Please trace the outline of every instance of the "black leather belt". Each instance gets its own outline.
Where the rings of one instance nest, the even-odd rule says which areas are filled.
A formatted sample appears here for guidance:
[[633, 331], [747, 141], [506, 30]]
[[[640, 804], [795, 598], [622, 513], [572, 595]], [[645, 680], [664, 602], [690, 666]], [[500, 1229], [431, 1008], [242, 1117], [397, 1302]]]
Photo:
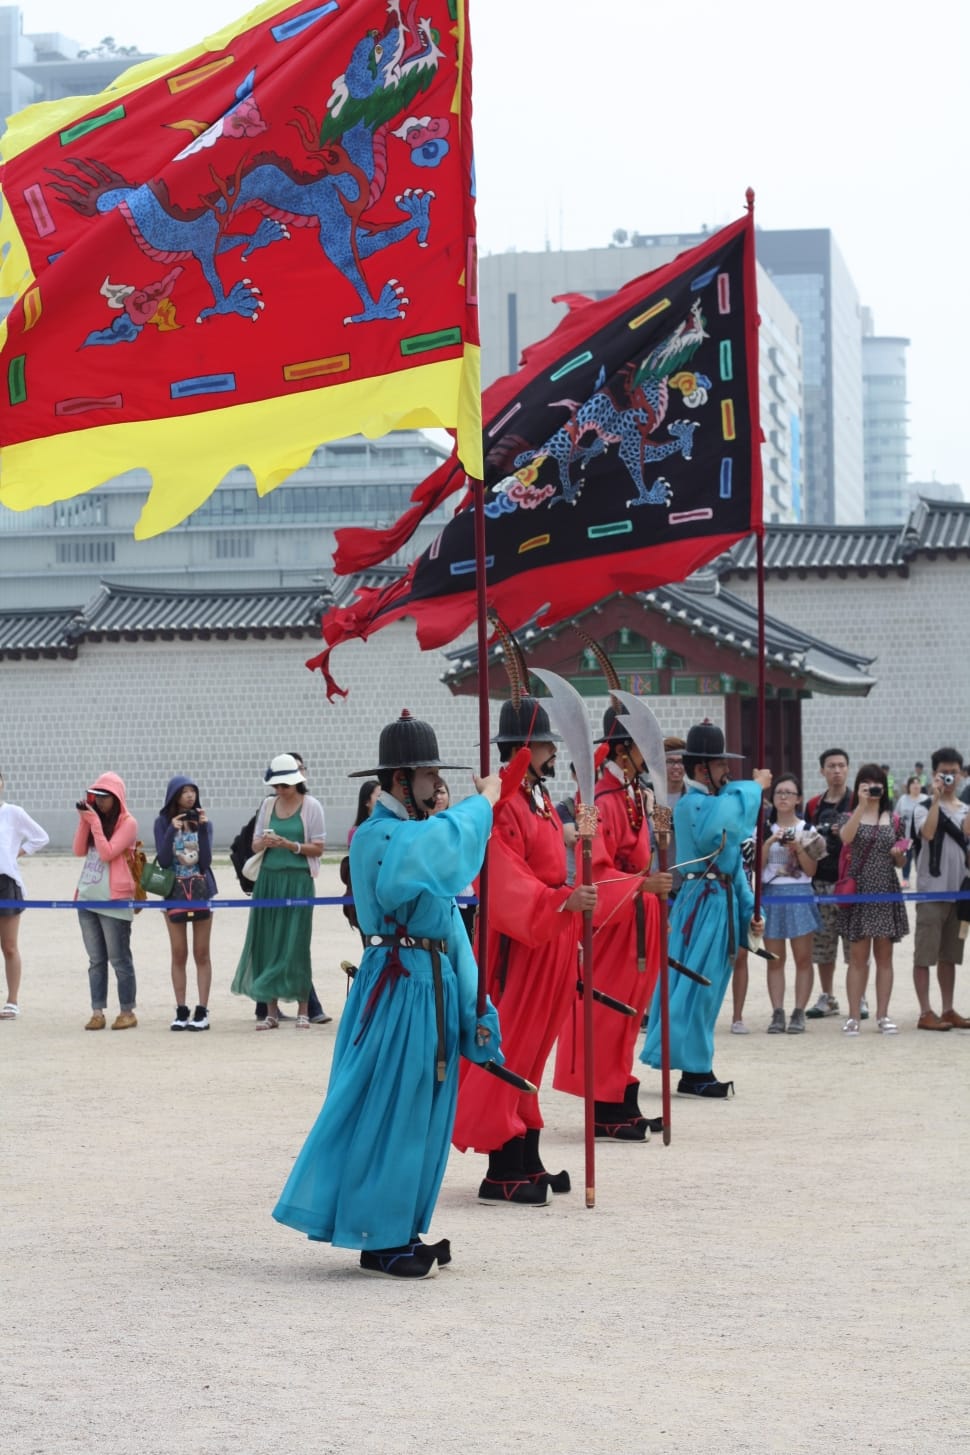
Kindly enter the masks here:
[[448, 949], [447, 940], [412, 936], [400, 926], [393, 935], [364, 935], [367, 947], [388, 947], [391, 952], [368, 1000], [357, 1042], [362, 1036], [368, 1025], [377, 1001], [388, 984], [409, 973], [399, 959], [399, 948], [422, 948], [430, 953], [435, 1003], [437, 1039], [436, 1058], [436, 1080], [443, 1083], [446, 1075], [446, 1061], [444, 995], [440, 956]]
[[378, 947], [383, 945], [390, 946], [394, 945], [410, 948], [421, 948], [431, 951], [436, 951], [440, 954], [447, 952], [447, 941], [440, 939], [432, 939], [425, 937], [415, 937], [408, 935], [399, 936], [393, 935], [370, 935], [365, 937], [366, 946]]

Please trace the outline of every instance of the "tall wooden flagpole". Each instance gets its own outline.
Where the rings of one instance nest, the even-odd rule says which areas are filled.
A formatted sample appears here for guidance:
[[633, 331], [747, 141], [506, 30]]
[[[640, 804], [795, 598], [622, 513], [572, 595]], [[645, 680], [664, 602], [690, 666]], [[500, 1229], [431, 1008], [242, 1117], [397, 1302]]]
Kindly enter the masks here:
[[[758, 663], [755, 768], [766, 767], [766, 664], [764, 510], [762, 502], [761, 516], [756, 528], [757, 623]], [[762, 866], [762, 852], [764, 836], [764, 815], [759, 809], [755, 841], [754, 886], [754, 918], [761, 918]], [[751, 217], [753, 228], [755, 193], [750, 186], [746, 192], [747, 209]], [[753, 449], [759, 443], [753, 440]]]
[[[490, 768], [488, 673], [488, 631], [486, 577], [486, 550], [484, 504], [484, 484], [482, 480], [470, 481], [473, 493], [475, 558], [476, 566], [476, 612], [478, 664], [480, 773], [483, 777], [488, 775]], [[481, 1016], [485, 1013], [487, 976], [488, 878], [488, 856], [486, 852], [479, 877], [478, 933], [477, 956], [478, 969], [477, 1016]]]

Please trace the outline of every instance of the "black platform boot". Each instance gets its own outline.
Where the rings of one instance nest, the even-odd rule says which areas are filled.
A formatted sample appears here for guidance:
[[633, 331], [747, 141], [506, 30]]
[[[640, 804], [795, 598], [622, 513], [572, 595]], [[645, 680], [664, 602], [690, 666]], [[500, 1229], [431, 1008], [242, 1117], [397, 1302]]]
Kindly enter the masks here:
[[535, 1183], [545, 1179], [554, 1194], [564, 1194], [571, 1191], [571, 1183], [568, 1171], [563, 1170], [555, 1174], [551, 1174], [544, 1168], [539, 1151], [540, 1129], [530, 1129], [525, 1132], [523, 1155], [523, 1167], [528, 1178]]
[[640, 1084], [637, 1080], [628, 1084], [625, 1091], [623, 1105], [628, 1114], [630, 1122], [635, 1125], [645, 1123], [651, 1133], [661, 1133], [663, 1129], [663, 1121], [661, 1117], [651, 1119], [644, 1117], [638, 1103], [638, 1096]]
[[695, 1096], [710, 1099], [724, 1099], [734, 1095], [734, 1081], [722, 1082], [714, 1078], [713, 1070], [702, 1073], [683, 1072], [677, 1087], [678, 1094]]
[[598, 1101], [594, 1103], [594, 1133], [596, 1137], [629, 1142], [643, 1142], [649, 1140], [649, 1129], [645, 1118], [640, 1117], [638, 1121], [631, 1121], [628, 1107], [623, 1103], [612, 1103]]
[[478, 1197], [483, 1200], [532, 1206], [545, 1206], [551, 1201], [552, 1193], [547, 1180], [532, 1181], [526, 1174], [523, 1159], [525, 1143], [524, 1136], [509, 1140], [499, 1148], [490, 1152], [488, 1173], [479, 1188]]

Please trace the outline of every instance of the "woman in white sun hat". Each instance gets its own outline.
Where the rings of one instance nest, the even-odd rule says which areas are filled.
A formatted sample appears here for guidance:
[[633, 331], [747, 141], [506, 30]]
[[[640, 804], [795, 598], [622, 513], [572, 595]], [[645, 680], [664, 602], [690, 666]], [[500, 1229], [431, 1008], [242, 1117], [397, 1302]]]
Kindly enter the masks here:
[[[258, 810], [252, 849], [262, 857], [252, 897], [278, 900], [311, 899], [325, 843], [325, 823], [322, 805], [307, 792], [305, 775], [295, 757], [284, 753], [273, 758], [263, 778], [274, 792]], [[311, 982], [310, 948], [313, 906], [287, 904], [276, 907], [254, 908], [250, 913], [245, 942], [232, 986], [233, 992], [267, 1004], [266, 1017], [256, 1023], [257, 1031], [279, 1027], [279, 999], [294, 999], [298, 1002], [297, 1029], [309, 1028], [308, 1004]]]

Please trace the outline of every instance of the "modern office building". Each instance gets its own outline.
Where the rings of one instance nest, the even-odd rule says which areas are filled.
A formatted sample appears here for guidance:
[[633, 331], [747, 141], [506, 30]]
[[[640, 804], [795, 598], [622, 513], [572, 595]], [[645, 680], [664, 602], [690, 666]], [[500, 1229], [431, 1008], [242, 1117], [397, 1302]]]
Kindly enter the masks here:
[[861, 307], [856, 288], [829, 229], [758, 231], [756, 254], [801, 321], [805, 425], [802, 457], [806, 499], [804, 519], [811, 524], [860, 524], [865, 518], [865, 482], [864, 459]]
[[[59, 33], [24, 33], [21, 6], [0, 6], [0, 126], [11, 115], [31, 104], [76, 95], [97, 94], [128, 68], [147, 57], [135, 48], [127, 46], [107, 51], [90, 36], [87, 46]], [[83, 7], [78, 7], [78, 24], [84, 20]], [[132, 10], [132, 27], [136, 28], [137, 12]]]
[[[522, 348], [546, 336], [563, 316], [564, 306], [551, 302], [554, 296], [572, 292], [595, 298], [608, 296], [633, 278], [666, 264], [686, 249], [704, 240], [704, 234], [648, 236], [635, 234], [635, 245], [577, 251], [511, 252], [483, 257], [480, 261], [479, 303], [482, 344], [483, 384], [517, 369]], [[803, 519], [801, 343], [799, 320], [766, 271], [758, 266], [758, 294], [761, 319], [760, 364], [762, 425], [765, 437], [763, 452], [765, 519], [776, 524], [791, 524]]]
[[[330, 579], [336, 528], [352, 525], [390, 525], [405, 511], [415, 484], [434, 470], [449, 451], [419, 431], [402, 431], [374, 441], [354, 437], [320, 446], [309, 465], [261, 499], [246, 469], [233, 470], [207, 501], [180, 525], [150, 540], [135, 540], [132, 533], [150, 484], [145, 472], [131, 471], [84, 495], [23, 513], [0, 506], [0, 605], [4, 610], [83, 605], [102, 578], [117, 584], [193, 591], [231, 588], [316, 587]], [[449, 517], [453, 502], [435, 510], [390, 565], [408, 562], [428, 545]]]
[[909, 343], [907, 338], [876, 336], [870, 310], [864, 307], [862, 345], [865, 494], [865, 520], [869, 525], [898, 524], [906, 518], [911, 507], [908, 479], [908, 440], [906, 354]]

